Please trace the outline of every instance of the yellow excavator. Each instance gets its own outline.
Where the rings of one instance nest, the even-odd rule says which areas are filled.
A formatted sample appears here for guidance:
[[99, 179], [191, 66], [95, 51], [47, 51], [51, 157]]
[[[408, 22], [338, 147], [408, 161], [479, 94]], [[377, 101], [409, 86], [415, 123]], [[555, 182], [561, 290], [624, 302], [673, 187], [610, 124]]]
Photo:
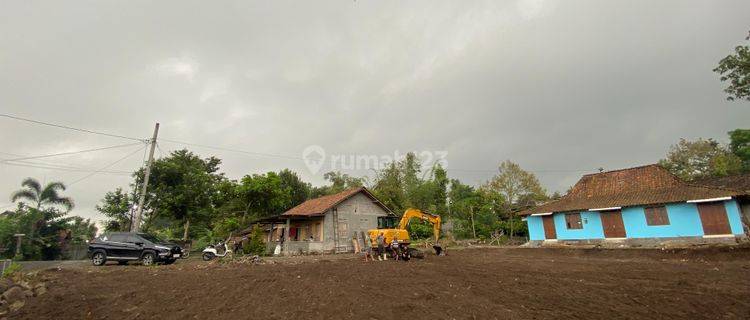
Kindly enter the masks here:
[[442, 248], [439, 243], [439, 239], [441, 227], [441, 220], [440, 216], [424, 212], [418, 209], [407, 209], [400, 219], [396, 216], [390, 216], [378, 217], [378, 225], [377, 229], [368, 230], [368, 235], [371, 240], [371, 248], [377, 249], [377, 238], [381, 233], [384, 237], [385, 246], [388, 246], [395, 239], [399, 244], [401, 250], [416, 258], [423, 258], [424, 254], [416, 248], [410, 248], [410, 239], [407, 227], [411, 219], [415, 218], [432, 223], [433, 227], [434, 242], [433, 247], [437, 255], [444, 255]]

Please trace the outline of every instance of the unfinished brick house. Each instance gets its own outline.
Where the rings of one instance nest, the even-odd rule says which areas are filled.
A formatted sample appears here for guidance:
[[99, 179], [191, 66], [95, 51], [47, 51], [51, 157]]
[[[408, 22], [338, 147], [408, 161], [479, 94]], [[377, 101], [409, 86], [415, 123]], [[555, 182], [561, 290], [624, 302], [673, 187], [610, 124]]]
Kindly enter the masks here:
[[277, 244], [281, 245], [283, 254], [293, 254], [319, 252], [348, 252], [354, 249], [352, 239], [361, 238], [368, 230], [378, 228], [378, 217], [393, 215], [392, 211], [374, 196], [370, 191], [363, 187], [358, 187], [338, 193], [309, 200], [277, 216], [258, 221], [265, 231], [269, 251], [273, 251]]

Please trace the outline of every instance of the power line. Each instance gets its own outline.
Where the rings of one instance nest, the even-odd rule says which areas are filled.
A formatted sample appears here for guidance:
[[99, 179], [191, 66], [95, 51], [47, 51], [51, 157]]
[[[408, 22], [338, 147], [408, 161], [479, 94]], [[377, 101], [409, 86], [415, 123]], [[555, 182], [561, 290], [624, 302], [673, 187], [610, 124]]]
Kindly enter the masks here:
[[122, 161], [139, 152], [144, 148], [147, 146], [143, 145], [142, 147], [113, 162], [110, 163], [100, 169], [89, 174], [77, 180], [76, 180], [69, 184], [69, 186], [71, 186], [88, 178], [114, 165]]
[[251, 155], [270, 157], [297, 160], [304, 160], [304, 158], [291, 156], [274, 154], [266, 153], [253, 152], [244, 150], [213, 146], [193, 143], [173, 140], [167, 139], [160, 139], [161, 141], [190, 146], [200, 147], [202, 148], [218, 150], [240, 153]]
[[25, 160], [45, 158], [58, 156], [75, 154], [91, 152], [111, 149], [120, 148], [142, 144], [142, 142], [137, 143], [133, 143], [106, 147], [102, 147], [90, 149], [75, 151], [59, 153], [43, 155], [17, 158], [1, 160], [4, 162], [18, 161]]
[[77, 128], [69, 126], [30, 119], [7, 114], [0, 114], [0, 117], [3, 117], [26, 122], [42, 125], [71, 130], [86, 133], [99, 135], [131, 140], [144, 142], [149, 140], [148, 139], [144, 139], [102, 132], [85, 129]]
[[[81, 168], [67, 167], [59, 167], [46, 165], [42, 165], [30, 163], [14, 163], [2, 162], [2, 164], [13, 166], [26, 167], [44, 169], [60, 171], [73, 172], [94, 172], [98, 170], [96, 170]], [[99, 171], [99, 173], [103, 173], [119, 175], [128, 175], [132, 172], [122, 171], [109, 170], [107, 171]]]
[[[80, 167], [66, 163], [54, 163], [39, 161], [18, 161], [15, 163], [6, 163], [4, 159], [0, 159], [0, 164], [4, 164], [16, 166], [38, 168], [56, 170], [64, 171], [83, 172], [90, 172], [94, 170], [92, 169]], [[15, 154], [14, 153], [0, 152], [0, 154], [8, 155], [16, 157], [28, 157], [27, 155]], [[113, 173], [131, 174], [127, 171], [113, 171], [111, 170], [106, 173]]]
[[156, 146], [159, 152], [159, 158], [160, 160], [163, 156], [163, 152], [158, 143], [157, 141]]

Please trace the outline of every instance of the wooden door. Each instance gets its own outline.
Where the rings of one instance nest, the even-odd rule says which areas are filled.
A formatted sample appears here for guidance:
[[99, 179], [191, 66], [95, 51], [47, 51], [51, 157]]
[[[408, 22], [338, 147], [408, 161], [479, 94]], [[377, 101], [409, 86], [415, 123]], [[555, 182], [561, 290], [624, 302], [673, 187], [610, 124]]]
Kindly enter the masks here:
[[545, 239], [556, 239], [556, 233], [554, 221], [552, 215], [547, 215], [542, 217], [545, 236]]
[[732, 234], [727, 215], [723, 202], [711, 202], [709, 203], [699, 203], [698, 208], [705, 236], [706, 235], [717, 235]]
[[600, 213], [601, 220], [603, 228], [605, 238], [626, 238], [626, 233], [620, 210], [615, 210], [613, 211], [604, 211]]

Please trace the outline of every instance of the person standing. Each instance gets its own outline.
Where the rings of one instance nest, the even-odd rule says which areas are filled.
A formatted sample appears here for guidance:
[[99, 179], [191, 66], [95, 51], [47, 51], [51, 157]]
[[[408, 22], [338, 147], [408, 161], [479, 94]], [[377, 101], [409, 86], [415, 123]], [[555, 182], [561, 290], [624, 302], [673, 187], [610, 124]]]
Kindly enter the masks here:
[[400, 245], [398, 241], [396, 236], [394, 234], [394, 238], [391, 243], [390, 246], [395, 260], [399, 260], [400, 252]]
[[386, 260], [387, 260], [386, 255], [385, 248], [384, 250], [385, 244], [385, 240], [384, 235], [382, 232], [377, 236], [376, 240], [378, 248], [378, 260], [381, 261], [385, 259]]

